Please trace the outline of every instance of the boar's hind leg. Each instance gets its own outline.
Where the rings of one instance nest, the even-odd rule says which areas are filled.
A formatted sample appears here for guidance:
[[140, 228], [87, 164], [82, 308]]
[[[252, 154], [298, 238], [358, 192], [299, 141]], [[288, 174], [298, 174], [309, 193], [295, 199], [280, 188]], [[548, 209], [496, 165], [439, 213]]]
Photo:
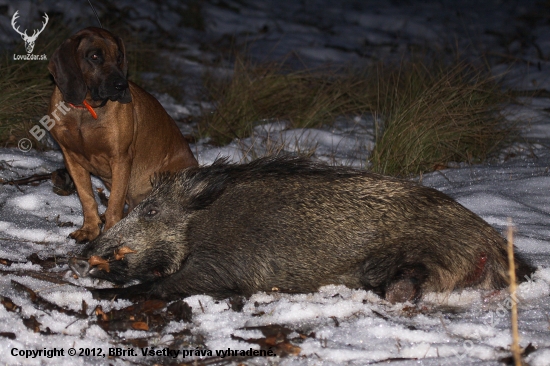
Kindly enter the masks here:
[[372, 273], [375, 269], [365, 272], [361, 279], [361, 281], [366, 289], [372, 290], [379, 295], [383, 297], [388, 301], [392, 303], [410, 301], [415, 301], [419, 299], [422, 293], [421, 289], [428, 275], [426, 267], [422, 264], [406, 264], [400, 266], [394, 270], [386, 272], [385, 278], [380, 278], [380, 270], [378, 267], [377, 273]]

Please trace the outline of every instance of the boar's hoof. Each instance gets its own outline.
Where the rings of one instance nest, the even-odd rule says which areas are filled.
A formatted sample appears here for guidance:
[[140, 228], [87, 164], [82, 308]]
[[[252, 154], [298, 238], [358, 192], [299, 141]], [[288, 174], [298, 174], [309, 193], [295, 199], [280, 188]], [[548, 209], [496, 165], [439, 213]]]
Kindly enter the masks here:
[[411, 301], [415, 301], [419, 297], [420, 293], [417, 287], [411, 279], [402, 279], [392, 283], [387, 289], [385, 295], [385, 299], [393, 304], [402, 302]]
[[90, 269], [90, 265], [88, 261], [75, 258], [71, 258], [69, 261], [69, 265], [73, 272], [77, 274], [80, 277], [87, 277], [89, 273]]
[[422, 264], [401, 269], [397, 274], [394, 281], [387, 286], [385, 293], [385, 299], [392, 303], [411, 301], [413, 302], [419, 299], [421, 295], [421, 287], [427, 276], [427, 270]]

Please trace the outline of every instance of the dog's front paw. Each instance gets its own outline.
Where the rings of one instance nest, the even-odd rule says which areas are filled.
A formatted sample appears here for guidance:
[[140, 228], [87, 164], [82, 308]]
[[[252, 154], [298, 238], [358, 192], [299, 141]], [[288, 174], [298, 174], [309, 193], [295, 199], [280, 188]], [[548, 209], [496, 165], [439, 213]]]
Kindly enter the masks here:
[[94, 239], [99, 236], [100, 232], [100, 229], [98, 225], [97, 227], [93, 228], [86, 228], [84, 227], [69, 234], [69, 237], [73, 239], [78, 243], [85, 243], [90, 241]]

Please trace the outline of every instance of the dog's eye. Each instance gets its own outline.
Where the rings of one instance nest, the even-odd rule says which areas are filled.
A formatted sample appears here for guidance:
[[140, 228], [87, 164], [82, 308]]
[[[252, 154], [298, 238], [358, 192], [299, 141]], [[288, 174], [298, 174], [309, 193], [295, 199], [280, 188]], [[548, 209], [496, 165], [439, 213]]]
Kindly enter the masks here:
[[101, 59], [100, 55], [96, 54], [98, 53], [94, 53], [90, 55], [89, 58], [94, 61], [99, 61]]
[[147, 213], [147, 216], [151, 217], [156, 215], [158, 212], [158, 211], [154, 209], [150, 209]]

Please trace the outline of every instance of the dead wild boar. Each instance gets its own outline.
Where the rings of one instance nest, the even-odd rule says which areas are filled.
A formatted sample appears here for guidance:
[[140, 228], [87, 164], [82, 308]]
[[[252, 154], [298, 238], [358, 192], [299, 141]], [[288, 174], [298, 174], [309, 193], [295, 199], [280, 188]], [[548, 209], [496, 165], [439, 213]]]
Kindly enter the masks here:
[[[247, 164], [230, 164], [222, 159], [207, 167], [189, 168], [172, 176], [164, 175], [154, 179], [152, 193], [115, 226], [84, 247], [80, 257], [69, 260], [72, 270], [80, 276], [90, 276], [122, 284], [137, 280], [142, 284], [108, 291], [126, 296], [139, 291], [153, 297], [173, 298], [205, 293], [220, 298], [238, 295], [248, 296], [258, 291], [313, 292], [323, 285], [340, 284], [374, 291], [392, 302], [414, 300], [427, 291], [445, 292], [466, 287], [485, 289], [500, 288], [508, 284], [506, 241], [482, 219], [443, 193], [414, 183], [344, 167], [332, 167], [300, 158], [284, 156], [259, 159]], [[533, 269], [516, 255], [519, 279]]]

